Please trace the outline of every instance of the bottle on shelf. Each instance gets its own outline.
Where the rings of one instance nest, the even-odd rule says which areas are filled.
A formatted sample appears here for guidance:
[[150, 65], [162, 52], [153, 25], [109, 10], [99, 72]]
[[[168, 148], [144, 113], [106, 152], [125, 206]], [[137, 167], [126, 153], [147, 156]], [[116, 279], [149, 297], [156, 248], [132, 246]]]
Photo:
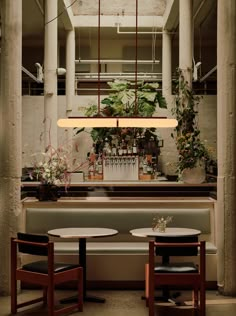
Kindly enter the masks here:
[[123, 151], [122, 144], [121, 142], [118, 147], [118, 156], [122, 156], [123, 155]]
[[89, 174], [88, 175], [90, 179], [94, 178], [95, 172], [94, 163], [92, 163], [89, 165], [88, 172]]
[[132, 154], [132, 147], [133, 146], [129, 145], [127, 147], [127, 152], [128, 156], [131, 156]]
[[102, 159], [100, 155], [99, 156], [97, 162], [97, 173], [100, 175], [104, 174], [103, 173], [103, 168]]
[[117, 148], [114, 142], [112, 145], [112, 156], [117, 156]]
[[127, 155], [127, 145], [125, 141], [123, 139], [122, 142], [122, 155], [125, 156]]
[[143, 174], [147, 174], [148, 173], [147, 166], [148, 168], [148, 164], [147, 161], [146, 156], [143, 161]]
[[108, 140], [106, 137], [105, 142], [105, 144], [103, 150], [103, 155], [106, 156], [111, 156], [111, 148]]
[[133, 155], [137, 155], [138, 153], [137, 146], [137, 142], [135, 138], [134, 137], [132, 149], [132, 153]]

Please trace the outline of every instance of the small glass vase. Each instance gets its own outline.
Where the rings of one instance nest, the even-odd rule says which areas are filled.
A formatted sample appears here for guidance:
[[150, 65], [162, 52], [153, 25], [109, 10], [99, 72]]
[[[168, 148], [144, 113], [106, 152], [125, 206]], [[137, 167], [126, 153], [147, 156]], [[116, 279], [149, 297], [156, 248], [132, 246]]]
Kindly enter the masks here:
[[158, 227], [158, 231], [162, 233], [164, 233], [166, 230], [166, 222], [161, 222], [163, 223], [159, 223]]

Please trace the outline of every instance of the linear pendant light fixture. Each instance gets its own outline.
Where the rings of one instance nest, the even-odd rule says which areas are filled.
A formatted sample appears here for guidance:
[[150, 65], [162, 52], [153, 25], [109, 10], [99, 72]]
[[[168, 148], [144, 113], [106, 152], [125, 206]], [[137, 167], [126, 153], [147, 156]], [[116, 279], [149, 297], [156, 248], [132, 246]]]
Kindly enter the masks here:
[[177, 127], [178, 123], [176, 119], [169, 119], [166, 117], [138, 117], [137, 104], [137, 69], [138, 61], [137, 50], [138, 42], [137, 44], [138, 24], [138, 0], [136, 0], [136, 47], [135, 70], [135, 82], [136, 86], [135, 93], [135, 117], [105, 117], [101, 116], [100, 111], [100, 66], [101, 62], [100, 53], [100, 14], [101, 0], [98, 0], [98, 78], [98, 113], [96, 117], [83, 117], [85, 116], [77, 117], [69, 117], [65, 119], [59, 119], [57, 123], [58, 127], [69, 128], [75, 128], [73, 127], [82, 128], [114, 128], [118, 127], [123, 128], [172, 128]]
[[71, 127], [84, 128], [82, 127], [93, 128], [114, 128], [118, 127], [123, 128], [173, 128], [177, 126], [177, 120], [173, 119], [169, 119], [165, 117], [95, 117], [72, 117], [67, 119], [59, 119], [57, 123], [59, 127], [67, 128]]

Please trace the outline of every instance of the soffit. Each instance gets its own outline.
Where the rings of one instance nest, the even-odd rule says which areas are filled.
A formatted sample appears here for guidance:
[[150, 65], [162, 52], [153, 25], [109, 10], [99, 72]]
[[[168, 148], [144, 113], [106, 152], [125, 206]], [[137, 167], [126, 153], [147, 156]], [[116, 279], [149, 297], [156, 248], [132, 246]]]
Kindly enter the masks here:
[[[100, 0], [101, 12], [102, 15], [122, 15], [131, 16], [136, 14], [136, 0]], [[167, 0], [138, 0], [138, 9], [139, 15], [150, 16], [156, 15], [157, 16], [163, 16], [166, 6]], [[73, 2], [72, 8], [74, 15], [98, 15], [98, 0], [79, 0], [74, 3], [74, 0], [70, 0], [71, 5]]]

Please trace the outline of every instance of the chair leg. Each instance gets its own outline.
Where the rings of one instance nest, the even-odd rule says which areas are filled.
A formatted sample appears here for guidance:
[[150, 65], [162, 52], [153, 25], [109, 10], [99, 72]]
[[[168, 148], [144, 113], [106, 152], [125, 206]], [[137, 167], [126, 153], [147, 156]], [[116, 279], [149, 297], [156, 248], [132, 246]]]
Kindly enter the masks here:
[[204, 286], [200, 288], [200, 316], [205, 316], [206, 314], [206, 301], [205, 286]]
[[48, 309], [48, 316], [54, 316], [54, 307], [55, 309], [54, 304], [54, 284], [49, 284], [47, 293]]
[[145, 264], [145, 295], [146, 305], [148, 308], [149, 302], [149, 264]]
[[[149, 316], [154, 316], [154, 309], [155, 305], [154, 307], [155, 299], [154, 295], [155, 293], [155, 288], [154, 275], [151, 275], [150, 277], [150, 272], [149, 270], [149, 275], [148, 282], [149, 286], [148, 287], [148, 302], [149, 312]], [[154, 274], [154, 271], [153, 272]]]
[[193, 304], [194, 308], [198, 308], [199, 306], [198, 290], [198, 288], [194, 288], [193, 293], [192, 291], [193, 299], [192, 297], [193, 301]]
[[79, 306], [78, 307], [79, 312], [82, 312], [83, 310], [83, 271], [81, 267], [78, 274], [78, 302]]
[[43, 303], [46, 307], [47, 304], [47, 301], [48, 289], [49, 288], [45, 287], [43, 289]]
[[12, 278], [11, 285], [11, 314], [16, 314], [17, 312], [17, 282], [16, 278], [14, 281]]

